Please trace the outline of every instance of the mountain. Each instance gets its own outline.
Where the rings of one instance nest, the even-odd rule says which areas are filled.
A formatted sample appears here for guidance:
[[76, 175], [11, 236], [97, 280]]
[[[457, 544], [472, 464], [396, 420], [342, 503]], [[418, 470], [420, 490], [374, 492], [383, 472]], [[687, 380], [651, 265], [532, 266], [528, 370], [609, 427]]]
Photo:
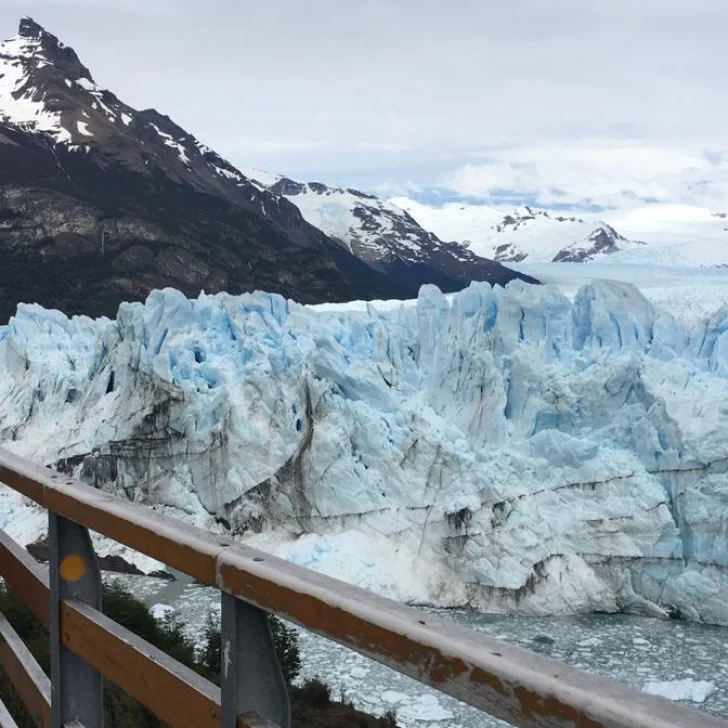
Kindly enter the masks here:
[[[728, 510], [728, 307], [680, 325], [631, 286], [605, 280], [582, 288], [571, 301], [554, 288], [513, 283], [506, 288], [476, 283], [448, 299], [433, 286], [423, 287], [416, 303], [388, 311], [370, 305], [365, 312], [324, 312], [268, 294], [216, 295], [189, 300], [175, 290], [156, 291], [143, 303], [122, 304], [115, 321], [68, 317], [36, 306], [20, 306], [10, 326], [0, 327], [0, 445], [98, 486], [203, 526], [221, 530], [290, 559], [400, 599], [424, 603], [541, 615], [619, 611], [678, 616], [728, 625]], [[0, 525], [25, 545], [46, 533], [47, 514], [0, 486]]]
[[644, 244], [627, 239], [605, 222], [590, 222], [577, 217], [556, 214], [526, 206], [504, 215], [502, 211], [486, 205], [473, 205], [458, 203], [449, 203], [439, 207], [428, 206], [400, 196], [389, 201], [411, 214], [422, 226], [445, 239], [466, 243], [474, 253], [503, 262], [582, 262], [594, 260], [625, 250], [631, 250]]
[[286, 198], [296, 206], [307, 221], [338, 242], [346, 250], [367, 263], [373, 268], [409, 284], [433, 283], [446, 292], [460, 290], [474, 280], [503, 285], [516, 278], [535, 283], [534, 278], [513, 271], [494, 261], [477, 255], [458, 243], [444, 242], [433, 233], [424, 229], [405, 211], [395, 205], [369, 194], [352, 189], [327, 186], [318, 182], [301, 183], [282, 176], [255, 169], [244, 169], [245, 175], [264, 190]]
[[8, 320], [18, 301], [35, 301], [73, 313], [114, 314], [121, 301], [144, 298], [153, 287], [174, 286], [192, 296], [204, 290], [239, 292], [256, 288], [281, 292], [302, 301], [343, 300], [358, 298], [411, 296], [417, 290], [374, 271], [304, 221], [295, 206], [250, 184], [236, 169], [166, 117], [153, 110], [136, 111], [96, 84], [75, 53], [27, 17], [21, 23], [19, 36], [0, 44], [0, 255], [0, 320]]
[[424, 263], [406, 266], [372, 266], [307, 222], [287, 199], [250, 182], [242, 173], [171, 120], [153, 109], [136, 110], [96, 83], [75, 52], [29, 18], [22, 19], [18, 36], [0, 44], [0, 256], [0, 321], [7, 320], [19, 301], [33, 301], [72, 313], [113, 315], [122, 301], [142, 299], [153, 289], [171, 285], [192, 296], [203, 290], [237, 293], [255, 289], [278, 292], [302, 302], [381, 298], [412, 298], [424, 282], [463, 287], [473, 277], [502, 282], [518, 275], [466, 252], [462, 261], [447, 256], [446, 273], [438, 274]]

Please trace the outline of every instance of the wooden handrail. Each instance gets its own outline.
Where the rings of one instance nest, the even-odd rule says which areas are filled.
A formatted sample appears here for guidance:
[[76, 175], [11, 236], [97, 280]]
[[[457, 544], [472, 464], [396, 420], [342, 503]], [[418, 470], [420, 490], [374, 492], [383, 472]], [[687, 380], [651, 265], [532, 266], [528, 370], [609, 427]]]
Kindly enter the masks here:
[[7, 534], [0, 530], [0, 575], [6, 582], [21, 598], [25, 604], [39, 621], [47, 630], [50, 626], [50, 610], [48, 570], [41, 567], [38, 563], [27, 551], [16, 544]]
[[[62, 603], [61, 620], [64, 646], [89, 662], [136, 700], [172, 726], [179, 728], [219, 728], [221, 721], [221, 699], [219, 687], [172, 659], [168, 655], [83, 603], [68, 600]], [[50, 728], [50, 682], [4, 618], [0, 614], [0, 664], [8, 673], [31, 715], [41, 727]], [[28, 552], [0, 531], [0, 574], [24, 602], [26, 597], [43, 593], [45, 605], [49, 602], [48, 568], [36, 562]], [[238, 728], [276, 728], [253, 713], [238, 719]], [[38, 620], [47, 625], [48, 609], [40, 607], [41, 599], [30, 600], [37, 607], [31, 608]], [[12, 645], [12, 657], [5, 660], [4, 643]]]
[[40, 726], [51, 728], [51, 688], [50, 681], [15, 631], [4, 616], [0, 614], [0, 665], [10, 680], [34, 721]]
[[56, 514], [101, 533], [260, 608], [282, 616], [517, 726], [540, 728], [573, 725], [594, 728], [728, 728], [728, 722], [657, 697], [636, 692], [615, 681], [592, 675], [381, 597], [158, 514], [148, 508], [122, 500], [30, 463], [0, 448], [0, 480]]
[[92, 665], [126, 692], [172, 726], [193, 726], [197, 728], [219, 728], [221, 716], [221, 697], [219, 688], [97, 611], [80, 602], [63, 602], [61, 610], [63, 645]]

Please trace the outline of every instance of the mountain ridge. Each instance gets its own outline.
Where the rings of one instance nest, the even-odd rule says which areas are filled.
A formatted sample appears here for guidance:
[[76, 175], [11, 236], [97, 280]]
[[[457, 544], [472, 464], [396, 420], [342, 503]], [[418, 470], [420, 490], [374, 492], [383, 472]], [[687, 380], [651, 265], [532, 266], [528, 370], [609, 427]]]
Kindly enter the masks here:
[[[436, 283], [444, 292], [454, 292], [468, 285], [474, 279], [504, 285], [518, 276], [497, 262], [477, 255], [459, 243], [445, 242], [434, 233], [423, 228], [409, 213], [374, 195], [351, 188], [331, 186], [318, 182], [298, 182], [284, 176], [254, 169], [246, 169], [245, 175], [263, 189], [285, 198], [296, 205], [305, 219], [373, 268], [406, 280], [426, 279], [430, 283]], [[521, 275], [522, 281], [537, 282], [532, 278]]]

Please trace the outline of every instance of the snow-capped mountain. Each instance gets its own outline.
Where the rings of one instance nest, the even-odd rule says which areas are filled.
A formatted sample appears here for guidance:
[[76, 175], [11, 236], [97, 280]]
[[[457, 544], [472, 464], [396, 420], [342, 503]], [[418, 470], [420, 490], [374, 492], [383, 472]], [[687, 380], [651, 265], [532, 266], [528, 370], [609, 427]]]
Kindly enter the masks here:
[[91, 157], [98, 166], [121, 164], [125, 170], [147, 176], [160, 174], [174, 182], [192, 186], [202, 192], [214, 192], [257, 213], [274, 217], [276, 200], [256, 193], [256, 189], [231, 165], [165, 116], [153, 109], [137, 110], [120, 101], [112, 92], [97, 85], [74, 51], [28, 17], [20, 21], [19, 36], [0, 43], [0, 121], [16, 129], [37, 134], [35, 139], [48, 146], [52, 140], [64, 152], [73, 152]]
[[[477, 283], [448, 300], [433, 286], [423, 288], [416, 304], [390, 311], [322, 312], [267, 294], [201, 296], [193, 301], [172, 290], [154, 292], [145, 303], [123, 304], [115, 321], [74, 318], [33, 306], [21, 306], [10, 325], [0, 328], [0, 443], [30, 458], [203, 526], [222, 529], [293, 560], [405, 600], [540, 614], [623, 611], [678, 616], [728, 624], [728, 549], [726, 545], [728, 474], [728, 308], [683, 325], [652, 305], [631, 285], [603, 281], [584, 287], [571, 302], [555, 288], [512, 283], [506, 289]], [[47, 515], [0, 486], [0, 527], [26, 544], [47, 529]]]
[[[89, 158], [99, 167], [120, 165], [127, 172], [135, 172], [146, 177], [160, 175], [176, 183], [189, 185], [207, 193], [214, 192], [247, 209], [274, 217], [274, 209], [265, 211], [265, 202], [275, 209], [276, 201], [261, 195], [235, 168], [154, 109], [138, 111], [119, 100], [113, 93], [97, 85], [74, 51], [29, 18], [20, 21], [19, 36], [0, 43], [0, 117], [5, 133], [22, 132], [32, 134], [31, 141], [64, 154], [75, 153], [74, 159]], [[73, 181], [73, 165], [67, 170], [59, 158], [57, 163], [63, 176]]]
[[458, 243], [441, 241], [434, 233], [427, 231], [405, 211], [393, 204], [366, 193], [355, 190], [329, 186], [319, 183], [300, 183], [285, 177], [256, 169], [244, 169], [245, 175], [263, 189], [286, 198], [296, 206], [307, 221], [341, 244], [344, 248], [377, 270], [397, 276], [398, 280], [424, 281], [436, 284], [445, 292], [460, 290], [474, 280], [486, 281], [503, 285], [517, 277], [533, 281], [493, 261], [479, 256]]
[[518, 208], [507, 214], [493, 207], [460, 203], [450, 203], [437, 207], [422, 204], [407, 198], [392, 198], [391, 203], [405, 210], [425, 228], [433, 231], [443, 239], [466, 243], [474, 253], [503, 262], [583, 262], [599, 259], [623, 250], [631, 250], [644, 244], [638, 241], [629, 240], [605, 222], [591, 222], [580, 218], [528, 207]]

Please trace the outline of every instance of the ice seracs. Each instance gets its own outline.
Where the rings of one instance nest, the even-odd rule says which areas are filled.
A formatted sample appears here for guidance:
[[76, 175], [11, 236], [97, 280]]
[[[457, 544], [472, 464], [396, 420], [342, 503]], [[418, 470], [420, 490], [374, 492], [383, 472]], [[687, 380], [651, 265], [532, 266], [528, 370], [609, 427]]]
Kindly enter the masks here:
[[[725, 544], [728, 443], [728, 308], [685, 326], [651, 304], [630, 284], [602, 282], [586, 286], [570, 301], [554, 288], [512, 283], [505, 289], [477, 283], [448, 299], [434, 286], [424, 286], [415, 305], [387, 311], [322, 312], [267, 294], [201, 296], [191, 300], [172, 289], [153, 293], [144, 304], [122, 304], [116, 320], [72, 318], [34, 306], [21, 306], [9, 326], [0, 328], [0, 441], [17, 452], [138, 501], [209, 527], [225, 530], [293, 560], [408, 601], [540, 614], [619, 610], [728, 623], [727, 549]], [[43, 520], [4, 491], [0, 496], [0, 525], [16, 536], [30, 539]]]

